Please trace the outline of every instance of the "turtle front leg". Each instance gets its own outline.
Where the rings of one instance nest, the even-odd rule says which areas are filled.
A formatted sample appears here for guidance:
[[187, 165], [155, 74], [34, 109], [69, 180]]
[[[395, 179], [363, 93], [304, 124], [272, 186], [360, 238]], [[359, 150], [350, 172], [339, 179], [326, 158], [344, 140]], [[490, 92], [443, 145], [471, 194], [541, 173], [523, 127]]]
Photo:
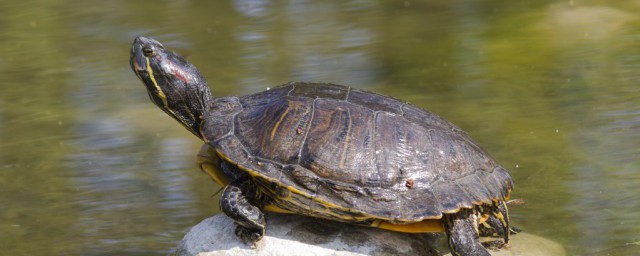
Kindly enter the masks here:
[[490, 256], [489, 252], [483, 247], [479, 239], [478, 226], [478, 217], [473, 210], [463, 209], [454, 214], [444, 214], [443, 218], [444, 222], [445, 230], [448, 236], [449, 247], [453, 255], [460, 256]]
[[235, 221], [236, 225], [235, 233], [245, 244], [249, 245], [253, 248], [255, 248], [255, 243], [260, 240], [264, 236], [266, 228], [266, 223], [264, 215], [260, 208], [251, 203], [246, 196], [247, 191], [242, 190], [242, 182], [234, 181], [225, 187], [220, 199], [220, 206], [224, 213]]

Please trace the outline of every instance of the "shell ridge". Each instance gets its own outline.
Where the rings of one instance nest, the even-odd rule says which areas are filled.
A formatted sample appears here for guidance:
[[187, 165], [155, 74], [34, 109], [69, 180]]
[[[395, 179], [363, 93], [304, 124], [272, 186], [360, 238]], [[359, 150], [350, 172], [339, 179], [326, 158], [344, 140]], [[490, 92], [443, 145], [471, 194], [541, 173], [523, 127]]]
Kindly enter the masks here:
[[297, 84], [293, 83], [288, 84], [292, 87], [291, 88], [287, 93], [286, 95], [289, 96], [291, 96], [291, 93], [296, 89], [296, 85]]
[[[501, 188], [500, 190], [501, 194], [501, 200], [504, 200], [510, 196], [509, 193], [513, 186], [513, 182], [512, 179], [506, 170], [500, 166], [496, 166], [493, 170], [492, 175], [493, 178], [496, 182]], [[497, 176], [499, 175], [500, 175], [506, 174], [508, 179], [504, 179], [508, 183], [503, 183], [503, 180], [499, 179], [503, 177]]]
[[487, 186], [488, 185], [485, 176], [487, 175], [491, 175], [488, 171], [481, 169], [477, 169], [476, 171], [476, 175], [481, 182], [480, 182], [479, 186], [483, 187], [487, 193], [486, 197], [481, 201], [486, 204], [491, 204], [494, 198], [498, 196], [494, 196], [494, 190]]
[[230, 136], [233, 136], [233, 133], [229, 133], [225, 134], [225, 135], [218, 138], [210, 142], [210, 144], [214, 144], [219, 142], [224, 139]]
[[434, 218], [438, 219], [442, 217], [442, 213], [444, 209], [441, 202], [434, 191], [433, 187], [429, 187], [428, 189], [423, 190], [422, 194], [419, 195], [423, 198], [427, 198], [435, 200], [433, 203], [429, 202], [423, 206], [424, 210], [421, 211], [421, 216], [417, 218], [419, 222], [420, 221], [426, 219], [432, 219]]
[[351, 92], [352, 87], [351, 89], [351, 87], [347, 87], [347, 92], [345, 96], [344, 101], [347, 101], [348, 103], [349, 99]]
[[399, 108], [401, 116], [406, 118], [405, 116], [404, 107], [409, 103], [407, 102], [403, 102], [401, 106]]
[[378, 148], [376, 139], [377, 137], [377, 117], [379, 113], [379, 111], [374, 111], [372, 121], [373, 125], [372, 129], [373, 131], [372, 142], [373, 154], [374, 162], [373, 162], [376, 169], [376, 172], [378, 176], [378, 184], [381, 188], [382, 186], [382, 177], [380, 172], [380, 168], [378, 165]]
[[[479, 170], [477, 169], [472, 172], [466, 175], [462, 176], [458, 178], [453, 181], [459, 186], [462, 191], [466, 193], [468, 198], [469, 198], [471, 203], [475, 205], [481, 205], [486, 203], [484, 201], [488, 194], [488, 193], [482, 184], [482, 182], [476, 182], [480, 180], [476, 173]], [[470, 189], [469, 185], [461, 184], [461, 180], [475, 179], [473, 184], [477, 183], [475, 192]]]
[[316, 104], [318, 100], [318, 98], [314, 98], [312, 103], [311, 110], [311, 116], [308, 122], [302, 142], [298, 151], [298, 158], [296, 162], [299, 166], [300, 165], [302, 157], [302, 153], [303, 149], [307, 142], [307, 138], [314, 120]]
[[490, 204], [492, 199], [491, 191], [483, 181], [482, 177], [479, 174], [486, 171], [481, 169], [477, 169], [474, 174], [481, 182], [478, 184], [484, 188], [484, 192], [486, 192], [485, 198], [483, 198], [482, 202], [486, 204]]
[[466, 208], [471, 209], [473, 206], [474, 199], [473, 201], [473, 199], [466, 190], [464, 190], [463, 186], [462, 186], [457, 182], [457, 178], [456, 180], [452, 181], [453, 185], [460, 191], [464, 198], [458, 202], [457, 206], [459, 207], [457, 208]]

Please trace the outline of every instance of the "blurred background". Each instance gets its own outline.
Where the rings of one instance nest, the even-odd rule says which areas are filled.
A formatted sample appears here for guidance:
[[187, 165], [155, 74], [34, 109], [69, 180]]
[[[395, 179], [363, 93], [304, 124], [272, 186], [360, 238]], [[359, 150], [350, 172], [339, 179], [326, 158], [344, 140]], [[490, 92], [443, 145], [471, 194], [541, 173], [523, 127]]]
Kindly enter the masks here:
[[305, 0], [165, 1], [43, 1], [3, 0], [0, 4], [0, 255], [128, 255], [169, 254], [192, 225], [220, 211], [214, 193], [220, 189], [195, 167], [195, 156], [201, 142], [150, 102], [143, 86], [128, 67], [130, 44], [137, 35], [152, 36], [188, 58], [206, 76], [215, 96], [244, 95], [291, 81], [317, 81], [343, 84], [400, 98], [435, 112], [463, 128], [512, 173], [516, 186], [513, 197], [523, 199], [525, 205], [510, 207], [512, 223], [528, 232], [560, 242], [572, 255], [638, 255], [640, 244], [640, 1], [587, 0], [549, 1], [417, 1], [367, 0], [315, 1]]

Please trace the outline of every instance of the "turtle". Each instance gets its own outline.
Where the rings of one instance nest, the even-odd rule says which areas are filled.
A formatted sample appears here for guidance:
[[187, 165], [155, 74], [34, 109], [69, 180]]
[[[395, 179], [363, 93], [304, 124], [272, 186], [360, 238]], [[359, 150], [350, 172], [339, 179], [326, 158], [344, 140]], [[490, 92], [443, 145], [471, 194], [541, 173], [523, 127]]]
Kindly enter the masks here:
[[450, 251], [455, 255], [490, 255], [479, 239], [479, 229], [489, 224], [503, 236], [502, 245], [509, 245], [509, 217], [506, 203], [513, 189], [513, 182], [508, 170], [502, 167], [461, 129], [437, 115], [408, 102], [360, 89], [329, 83], [291, 82], [260, 92], [243, 96], [213, 97], [206, 80], [197, 68], [178, 54], [166, 49], [161, 43], [151, 38], [136, 37], [131, 48], [130, 67], [145, 86], [152, 102], [204, 142], [197, 157], [199, 167], [223, 188], [219, 202], [221, 210], [236, 223], [235, 234], [252, 249], [264, 237], [266, 228], [265, 211], [300, 215], [408, 233], [443, 232], [447, 234]]

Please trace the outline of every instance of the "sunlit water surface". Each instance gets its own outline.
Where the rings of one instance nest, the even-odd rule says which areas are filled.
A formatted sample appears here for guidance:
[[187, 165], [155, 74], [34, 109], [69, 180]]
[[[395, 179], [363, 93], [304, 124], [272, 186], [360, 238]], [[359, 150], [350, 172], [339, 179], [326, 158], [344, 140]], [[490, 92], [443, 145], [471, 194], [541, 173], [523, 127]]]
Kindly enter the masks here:
[[511, 170], [516, 186], [513, 197], [523, 199], [525, 205], [511, 208], [512, 223], [527, 231], [562, 243], [572, 255], [636, 255], [640, 250], [640, 27], [640, 1], [277, 1], [255, 0], [219, 1], [42, 1], [38, 3], [11, 0], [0, 3], [0, 249], [0, 254], [15, 255], [114, 254], [168, 254], [190, 227], [218, 211], [217, 186], [195, 168], [194, 158], [200, 142], [149, 102], [146, 91], [128, 67], [129, 45], [137, 34], [155, 37], [196, 64], [207, 78], [216, 96], [249, 94], [293, 80], [333, 82], [390, 95], [432, 110], [466, 130], [503, 165]]

